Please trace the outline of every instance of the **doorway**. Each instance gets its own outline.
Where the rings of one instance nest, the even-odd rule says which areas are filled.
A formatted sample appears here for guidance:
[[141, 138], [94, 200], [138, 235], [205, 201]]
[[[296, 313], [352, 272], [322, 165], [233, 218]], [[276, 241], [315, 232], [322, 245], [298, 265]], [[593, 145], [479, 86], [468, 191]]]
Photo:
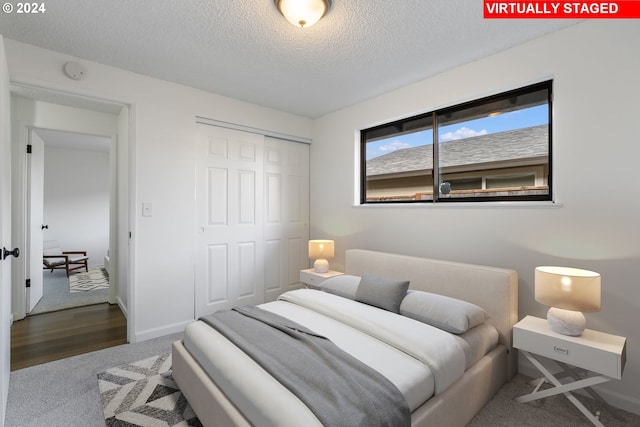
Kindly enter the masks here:
[[[30, 132], [31, 151], [28, 157], [28, 204], [32, 207], [29, 211], [29, 258], [30, 286], [27, 290], [27, 314], [31, 315], [87, 305], [109, 302], [109, 208], [110, 196], [109, 162], [112, 145], [111, 138], [107, 137], [38, 128], [32, 128]], [[68, 277], [64, 264], [43, 272], [42, 243], [46, 254], [56, 250], [50, 247], [73, 252], [72, 257], [87, 257], [87, 266], [70, 272]], [[64, 258], [45, 258], [54, 267]], [[37, 182], [42, 175], [42, 183]]]
[[[31, 249], [28, 243], [27, 187], [28, 165], [26, 150], [31, 134], [42, 140], [48, 141], [58, 138], [66, 140], [80, 139], [84, 141], [83, 151], [71, 146], [49, 145], [49, 158], [58, 157], [58, 166], [62, 165], [62, 171], [57, 170], [58, 180], [55, 185], [75, 186], [78, 192], [81, 186], [85, 192], [74, 199], [91, 203], [93, 212], [101, 211], [102, 225], [96, 226], [94, 221], [87, 229], [69, 233], [70, 228], [77, 231], [78, 207], [72, 215], [57, 213], [54, 218], [47, 216], [35, 228], [42, 228], [41, 240], [57, 240], [62, 250], [86, 250], [89, 257], [89, 266], [103, 266], [109, 273], [109, 287], [100, 298], [117, 307], [126, 315], [131, 315], [132, 311], [128, 309], [130, 252], [129, 229], [130, 218], [129, 207], [129, 107], [123, 104], [60, 92], [49, 89], [11, 84], [13, 182], [12, 187], [12, 215], [15, 220], [12, 229], [12, 238], [26, 253]], [[32, 272], [24, 256], [12, 271], [12, 310], [14, 322], [25, 318], [28, 312], [28, 299], [27, 284]], [[86, 176], [64, 177], [70, 168], [63, 164], [84, 163], [85, 170], [95, 168], [95, 157], [101, 157], [101, 170], [106, 182], [99, 192], [103, 193], [97, 206], [93, 196], [85, 194], [87, 187], [96, 189], [85, 182], [78, 186], [78, 180], [86, 180]], [[37, 251], [34, 255], [33, 269], [40, 278], [44, 272], [52, 277], [64, 270], [43, 271], [42, 257]], [[60, 206], [64, 196], [58, 191], [54, 198]], [[132, 323], [127, 321], [127, 342]], [[51, 177], [45, 173], [44, 179], [49, 183]], [[102, 301], [84, 301], [89, 305]], [[95, 234], [97, 229], [101, 229], [99, 239]], [[68, 180], [66, 184], [62, 184], [61, 177]], [[65, 271], [63, 281], [67, 280]], [[85, 237], [91, 238], [82, 242]]]

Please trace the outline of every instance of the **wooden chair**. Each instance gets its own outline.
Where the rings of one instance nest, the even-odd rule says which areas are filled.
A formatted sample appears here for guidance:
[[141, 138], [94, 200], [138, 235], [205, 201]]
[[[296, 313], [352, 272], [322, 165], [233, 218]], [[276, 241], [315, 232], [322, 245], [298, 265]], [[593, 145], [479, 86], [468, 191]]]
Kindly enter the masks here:
[[69, 272], [84, 268], [88, 273], [88, 257], [86, 251], [62, 251], [58, 242], [54, 240], [45, 241], [43, 247], [43, 269], [48, 270], [62, 269], [66, 270], [67, 277], [69, 277]]

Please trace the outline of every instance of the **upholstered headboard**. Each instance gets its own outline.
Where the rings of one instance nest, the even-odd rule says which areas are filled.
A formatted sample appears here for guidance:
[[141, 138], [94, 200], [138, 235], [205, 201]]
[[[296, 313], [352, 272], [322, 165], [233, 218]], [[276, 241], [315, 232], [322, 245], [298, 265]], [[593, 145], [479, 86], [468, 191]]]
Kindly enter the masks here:
[[500, 343], [507, 347], [509, 364], [508, 369], [509, 379], [517, 373], [517, 355], [512, 346], [512, 327], [518, 320], [518, 279], [516, 271], [507, 269], [423, 258], [351, 248], [345, 252], [345, 273], [358, 276], [368, 273], [377, 276], [410, 281], [410, 289], [431, 292], [467, 301], [485, 309], [490, 315], [489, 322], [498, 330]]

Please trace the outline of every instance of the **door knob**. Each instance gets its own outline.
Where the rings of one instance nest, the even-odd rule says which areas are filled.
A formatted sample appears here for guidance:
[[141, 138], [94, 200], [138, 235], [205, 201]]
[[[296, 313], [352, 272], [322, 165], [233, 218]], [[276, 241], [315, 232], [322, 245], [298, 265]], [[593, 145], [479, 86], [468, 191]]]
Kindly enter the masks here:
[[47, 229], [48, 229], [48, 225], [42, 225], [41, 228], [42, 230]]
[[19, 248], [15, 248], [11, 251], [10, 251], [3, 247], [2, 254], [2, 258], [3, 260], [7, 258], [10, 255], [12, 255], [17, 258], [17, 256], [18, 258], [20, 253]]

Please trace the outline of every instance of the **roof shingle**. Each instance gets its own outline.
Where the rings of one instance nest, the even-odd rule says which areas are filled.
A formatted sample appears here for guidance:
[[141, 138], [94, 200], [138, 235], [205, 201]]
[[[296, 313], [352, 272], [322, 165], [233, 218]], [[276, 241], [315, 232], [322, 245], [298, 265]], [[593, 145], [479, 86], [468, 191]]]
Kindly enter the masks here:
[[[521, 159], [543, 157], [548, 157], [548, 125], [541, 125], [532, 127], [444, 142], [439, 145], [440, 155], [440, 167], [446, 167]], [[431, 170], [433, 166], [433, 159], [432, 144], [398, 150], [366, 161], [367, 176], [375, 176], [422, 170]]]

